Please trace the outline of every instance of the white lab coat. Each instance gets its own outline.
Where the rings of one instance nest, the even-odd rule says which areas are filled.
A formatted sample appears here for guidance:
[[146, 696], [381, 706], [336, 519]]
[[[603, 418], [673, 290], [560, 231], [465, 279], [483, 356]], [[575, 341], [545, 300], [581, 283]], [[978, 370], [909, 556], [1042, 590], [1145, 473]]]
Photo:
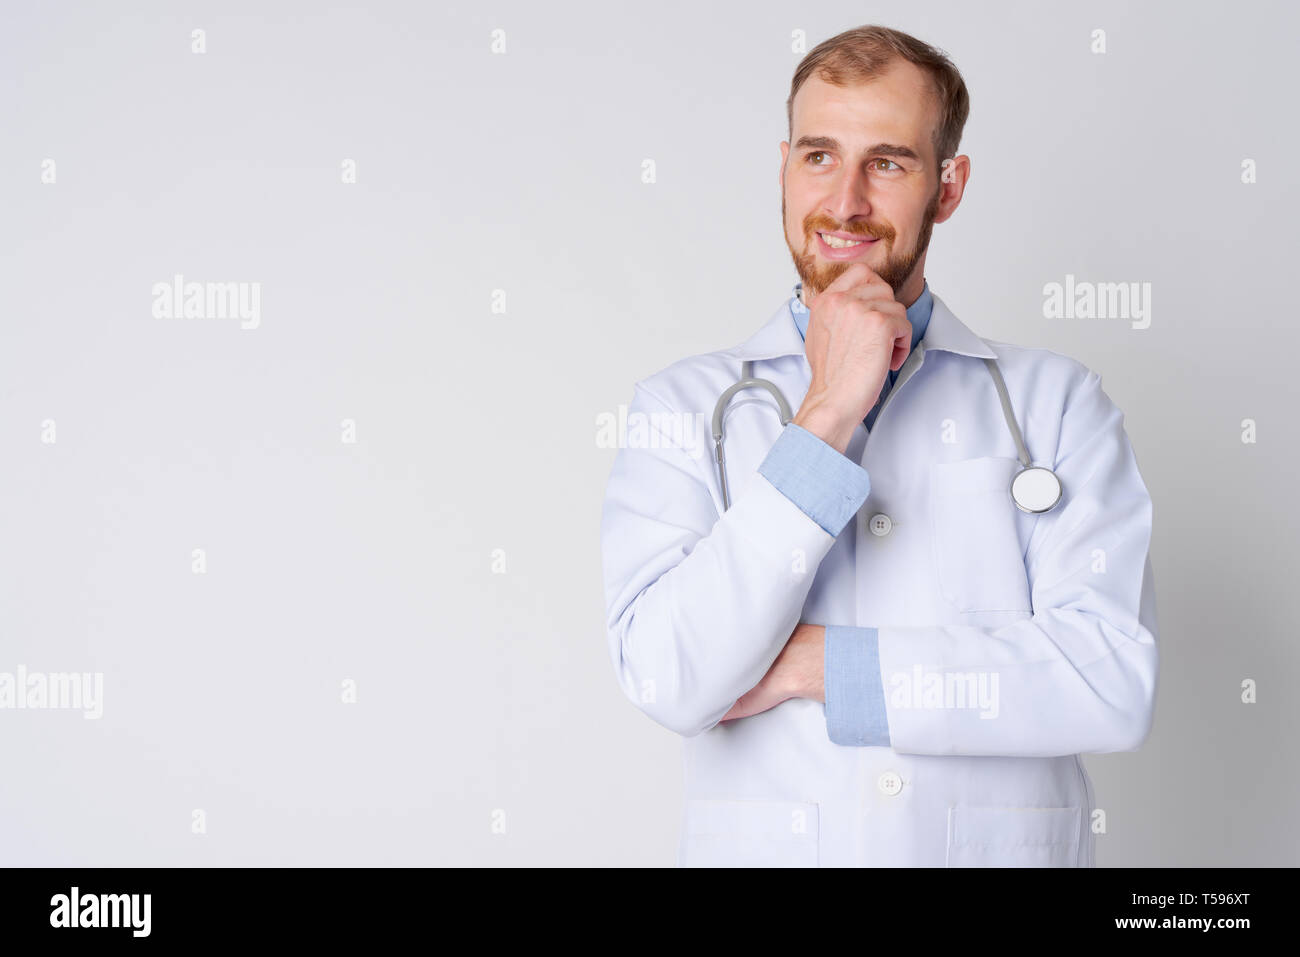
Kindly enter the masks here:
[[[1157, 674], [1154, 586], [1149, 556], [1153, 508], [1118, 410], [1084, 364], [1052, 352], [981, 340], [936, 295], [925, 336], [904, 364], [869, 437], [860, 424], [845, 454], [869, 473], [870, 494], [854, 519], [834, 539], [756, 471], [782, 429], [770, 396], [756, 389], [736, 395], [726, 416], [726, 459], [732, 506], [724, 514], [708, 424], [718, 395], [739, 378], [742, 359], [779, 386], [796, 412], [810, 384], [810, 368], [787, 301], [755, 335], [737, 347], [682, 360], [637, 383], [628, 410], [628, 439], [612, 467], [601, 521], [609, 651], [627, 697], [653, 719], [684, 737], [685, 806], [678, 857], [681, 865], [874, 866], [1093, 866], [1093, 789], [1078, 754], [1134, 750], [1146, 739], [1152, 720]], [[843, 747], [829, 740], [822, 702], [794, 698], [756, 716], [718, 723], [737, 699], [759, 682], [800, 622], [876, 627], [892, 747]], [[1019, 512], [1008, 495], [1017, 453], [983, 356], [996, 356], [1033, 463], [1053, 467], [1065, 488], [1056, 509], [1037, 516]], [[997, 713], [954, 707], [961, 699], [905, 695], [957, 672], [997, 677]], [[694, 432], [673, 435], [683, 416], [688, 415]]]

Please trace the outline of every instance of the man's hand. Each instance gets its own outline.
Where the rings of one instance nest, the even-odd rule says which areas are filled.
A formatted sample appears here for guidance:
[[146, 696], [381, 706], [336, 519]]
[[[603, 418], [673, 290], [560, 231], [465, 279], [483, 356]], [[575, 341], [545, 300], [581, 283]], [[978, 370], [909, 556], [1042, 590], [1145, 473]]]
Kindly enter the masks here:
[[824, 703], [824, 626], [800, 623], [764, 677], [756, 687], [742, 696], [721, 720], [725, 721], [745, 717], [765, 711], [791, 698], [809, 698]]
[[813, 297], [804, 349], [811, 369], [811, 384], [803, 402], [792, 421], [820, 438], [843, 454], [856, 427], [872, 409], [880, 395], [888, 370], [899, 370], [910, 352], [912, 328], [906, 317], [906, 307], [895, 299], [893, 289], [864, 263], [854, 262], [832, 283]]

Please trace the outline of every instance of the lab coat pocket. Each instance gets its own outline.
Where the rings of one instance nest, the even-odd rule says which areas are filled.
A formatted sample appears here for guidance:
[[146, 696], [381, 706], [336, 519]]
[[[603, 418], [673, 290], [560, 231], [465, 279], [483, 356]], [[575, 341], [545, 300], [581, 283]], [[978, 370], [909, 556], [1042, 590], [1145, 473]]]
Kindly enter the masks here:
[[1080, 807], [997, 807], [957, 806], [948, 809], [947, 867], [1078, 867], [1081, 818]]
[[686, 802], [679, 858], [682, 867], [816, 867], [818, 863], [818, 804], [807, 802], [763, 800], [714, 800], [694, 799]]
[[1022, 548], [1017, 529], [1017, 508], [1009, 493], [1010, 482], [1020, 465], [1016, 458], [983, 457], [931, 465], [931, 495], [932, 539], [939, 586], [943, 596], [961, 612], [1000, 611], [1032, 611]]

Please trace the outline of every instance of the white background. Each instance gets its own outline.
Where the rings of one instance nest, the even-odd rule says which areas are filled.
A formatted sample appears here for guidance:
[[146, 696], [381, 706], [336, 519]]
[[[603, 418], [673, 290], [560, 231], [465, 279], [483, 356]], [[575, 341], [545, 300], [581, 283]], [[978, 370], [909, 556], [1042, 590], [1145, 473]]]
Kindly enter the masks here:
[[[1154, 731], [1140, 752], [1086, 758], [1109, 829], [1098, 841], [1099, 865], [1296, 864], [1297, 583], [1295, 230], [1295, 7], [1280, 3], [932, 3], [376, 4], [5, 3], [0, 38], [0, 670], [103, 672], [104, 716], [96, 722], [70, 711], [0, 711], [0, 865], [672, 864], [680, 805], [680, 742], [621, 697], [606, 650], [598, 529], [611, 450], [596, 446], [596, 416], [630, 400], [633, 383], [681, 357], [741, 342], [787, 297], [796, 277], [782, 238], [777, 175], [797, 30], [810, 47], [841, 30], [873, 22], [904, 29], [950, 53], [967, 80], [973, 106], [962, 147], [974, 174], [956, 216], [936, 227], [926, 274], [932, 287], [977, 334], [1069, 354], [1095, 369], [1121, 409], [1152, 499], [1161, 671]], [[151, 288], [179, 272], [189, 280], [261, 283], [261, 326], [245, 331], [235, 319], [154, 319]], [[1152, 322], [1042, 318], [1042, 287], [1069, 274], [1086, 281], [1152, 283]], [[1259, 681], [1259, 704], [1239, 703], [1246, 678]], [[191, 573], [192, 549], [206, 549], [207, 574]], [[1241, 183], [1242, 160], [1258, 163], [1258, 183]], [[1241, 443], [1244, 418], [1257, 421], [1258, 443]], [[357, 443], [340, 441], [342, 419], [356, 420]], [[1107, 53], [1091, 53], [1092, 30], [1106, 30]], [[357, 682], [357, 704], [340, 703], [344, 680]], [[207, 53], [191, 53], [192, 30], [205, 30]], [[358, 182], [341, 183], [343, 161], [357, 162]]]

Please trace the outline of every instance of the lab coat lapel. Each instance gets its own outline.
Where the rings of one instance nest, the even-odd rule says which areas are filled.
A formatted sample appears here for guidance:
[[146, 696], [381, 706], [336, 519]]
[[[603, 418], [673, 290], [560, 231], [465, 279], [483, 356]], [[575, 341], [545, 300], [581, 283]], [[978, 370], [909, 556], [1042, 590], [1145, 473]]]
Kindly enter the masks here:
[[922, 339], [910, 353], [900, 369], [896, 380], [877, 416], [877, 422], [894, 397], [924, 362], [925, 353], [931, 351], [946, 351], [975, 358], [996, 357], [983, 340], [977, 336], [955, 316], [943, 300], [932, 292], [933, 304], [929, 321]]
[[[757, 370], [753, 374], [772, 376], [784, 390], [793, 410], [797, 409], [810, 384], [811, 370], [806, 357], [804, 340], [796, 325], [787, 299], [751, 337], [724, 353], [742, 361], [775, 360], [796, 355], [800, 361], [796, 368]], [[923, 339], [911, 352], [900, 369], [898, 377], [882, 405], [877, 421], [902, 388], [921, 366], [927, 351], [945, 351], [974, 358], [997, 358], [987, 344], [956, 317], [941, 297], [931, 291], [933, 301], [931, 314]]]
[[933, 302], [931, 317], [920, 345], [927, 351], [941, 350], [978, 358], [996, 358], [996, 355], [985, 342], [958, 319], [940, 297], [932, 293]]
[[[787, 299], [751, 337], [725, 352], [742, 360], [757, 360], [804, 354], [804, 342], [790, 312]], [[931, 290], [933, 303], [930, 319], [920, 346], [928, 350], [942, 350], [979, 358], [997, 356], [986, 343], [959, 320], [943, 300]]]
[[805, 355], [804, 342], [795, 323], [787, 300], [772, 315], [767, 322], [747, 340], [725, 352], [742, 360], [756, 360], [771, 359], [791, 355]]

